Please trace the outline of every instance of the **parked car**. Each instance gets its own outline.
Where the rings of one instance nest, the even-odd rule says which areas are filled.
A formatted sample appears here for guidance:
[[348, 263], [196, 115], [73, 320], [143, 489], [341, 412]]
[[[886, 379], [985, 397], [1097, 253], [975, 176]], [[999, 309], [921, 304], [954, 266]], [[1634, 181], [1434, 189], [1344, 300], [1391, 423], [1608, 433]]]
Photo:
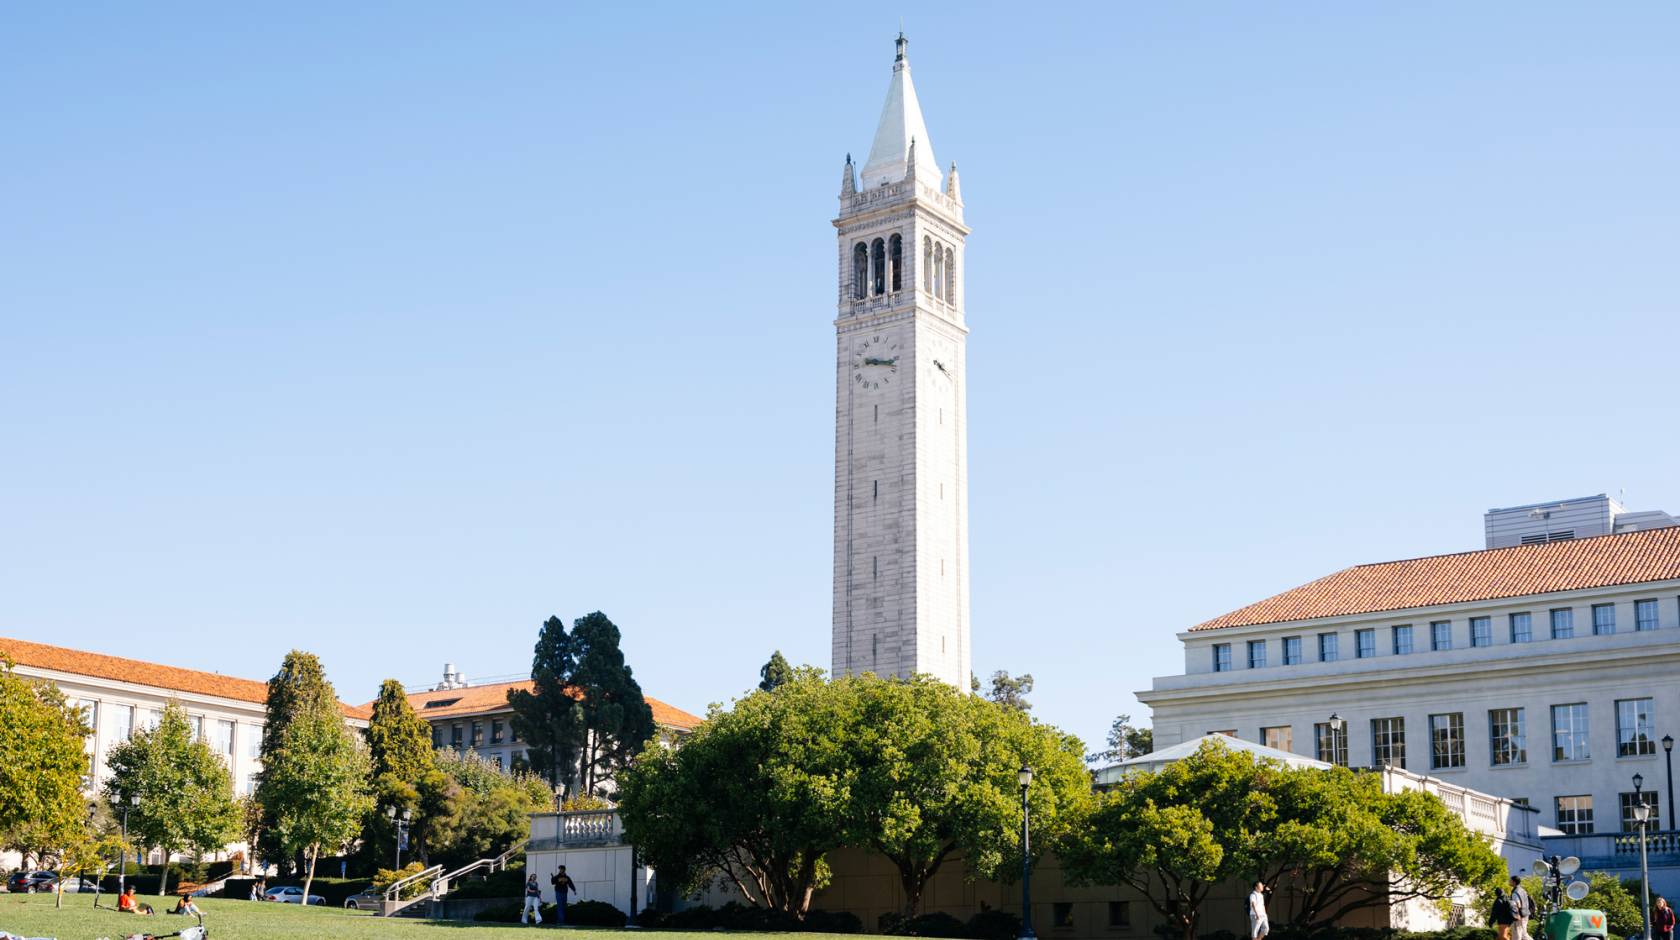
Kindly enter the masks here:
[[49, 871], [28, 871], [20, 870], [12, 875], [7, 881], [6, 885], [8, 890], [15, 893], [32, 893], [52, 890], [57, 880], [56, 873]]
[[88, 878], [70, 877], [63, 882], [62, 891], [66, 893], [95, 893], [100, 889], [96, 879]]
[[[303, 890], [297, 886], [280, 886], [268, 890], [265, 895], [265, 899], [272, 902], [299, 904], [303, 903]], [[312, 894], [308, 896], [307, 905], [324, 905], [325, 901], [323, 897]]]
[[383, 892], [370, 888], [358, 894], [347, 898], [343, 904], [346, 909], [378, 912], [384, 899]]

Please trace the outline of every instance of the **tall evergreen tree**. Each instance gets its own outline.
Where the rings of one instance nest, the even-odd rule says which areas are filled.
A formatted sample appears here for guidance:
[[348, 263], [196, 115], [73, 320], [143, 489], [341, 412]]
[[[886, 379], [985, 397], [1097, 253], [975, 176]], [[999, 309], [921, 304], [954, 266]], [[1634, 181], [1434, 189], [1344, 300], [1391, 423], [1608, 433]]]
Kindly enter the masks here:
[[761, 681], [757, 687], [762, 691], [772, 691], [779, 686], [793, 679], [795, 675], [793, 668], [780, 651], [776, 650], [768, 662], [760, 670]]
[[448, 804], [455, 789], [437, 764], [428, 726], [413, 709], [400, 682], [386, 679], [374, 704], [367, 734], [375, 810], [366, 818], [361, 839], [361, 854], [370, 860], [383, 859], [397, 839], [396, 824], [389, 812], [410, 814], [409, 837], [424, 846], [429, 829], [427, 816], [451, 815]]
[[[287, 729], [296, 717], [311, 708], [338, 710], [338, 703], [318, 658], [313, 654], [294, 649], [285, 656], [277, 673], [269, 680], [265, 704], [265, 720], [260, 748], [266, 769], [270, 755], [278, 752]], [[306, 861], [284, 849], [275, 814], [269, 800], [263, 798], [261, 781], [259, 777], [258, 803], [262, 811], [259, 845], [253, 847], [262, 859], [279, 864], [284, 871], [291, 871]]]
[[1032, 674], [1024, 673], [1012, 678], [1006, 670], [996, 670], [991, 677], [991, 690], [988, 696], [992, 701], [1021, 711], [1030, 711], [1032, 705], [1025, 696], [1033, 691], [1034, 681]]
[[528, 757], [532, 771], [547, 779], [555, 791], [570, 788], [575, 781], [582, 738], [580, 711], [571, 684], [577, 661], [573, 640], [561, 618], [550, 616], [541, 627], [532, 662], [532, 689], [510, 689], [508, 701], [514, 712], [510, 723], [513, 733], [528, 744]]
[[[205, 852], [220, 849], [239, 835], [241, 828], [240, 810], [234, 799], [231, 772], [204, 741], [194, 741], [186, 713], [177, 702], [168, 703], [156, 728], [137, 731], [131, 740], [113, 747], [106, 759], [111, 773], [106, 785], [107, 796], [117, 806], [129, 805], [131, 798], [139, 797], [129, 816], [129, 828], [139, 845], [160, 847], [167, 855], [186, 850]], [[168, 865], [164, 866], [158, 885], [159, 896], [167, 894]]]
[[597, 611], [575, 621], [571, 639], [579, 652], [572, 685], [580, 697], [580, 713], [584, 735], [580, 783], [582, 793], [595, 794], [599, 785], [632, 760], [655, 734], [652, 712], [620, 649], [621, 632], [605, 614]]

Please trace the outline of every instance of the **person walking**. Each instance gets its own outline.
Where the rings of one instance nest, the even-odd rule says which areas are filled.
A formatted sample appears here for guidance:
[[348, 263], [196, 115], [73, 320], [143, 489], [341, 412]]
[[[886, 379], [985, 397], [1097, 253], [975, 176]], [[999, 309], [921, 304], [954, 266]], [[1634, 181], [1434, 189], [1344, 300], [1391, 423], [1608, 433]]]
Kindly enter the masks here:
[[1655, 900], [1655, 906], [1652, 911], [1653, 940], [1674, 940], [1674, 935], [1676, 924], [1676, 913], [1667, 903], [1664, 897], [1659, 896]]
[[1534, 906], [1530, 895], [1522, 885], [1520, 876], [1512, 875], [1509, 880], [1510, 887], [1509, 902], [1511, 906], [1513, 919], [1511, 935], [1515, 940], [1529, 940], [1528, 923], [1534, 912]]
[[1512, 903], [1506, 896], [1503, 889], [1496, 887], [1490, 913], [1490, 926], [1494, 927], [1499, 940], [1511, 940], [1511, 927], [1515, 920]]
[[556, 923], [560, 926], [565, 925], [565, 915], [567, 904], [567, 892], [575, 894], [577, 890], [574, 882], [569, 876], [565, 865], [560, 865], [551, 878], [551, 884], [554, 890], [556, 907]]
[[524, 904], [519, 922], [523, 925], [527, 923], [527, 917], [531, 918], [531, 923], [535, 925], [541, 925], [540, 907], [541, 903], [541, 895], [540, 886], [537, 880], [537, 876], [533, 873], [527, 877], [524, 892]]
[[1248, 897], [1248, 912], [1250, 940], [1261, 940], [1269, 934], [1269, 924], [1265, 903], [1265, 894], [1266, 886], [1263, 881], [1257, 881]]

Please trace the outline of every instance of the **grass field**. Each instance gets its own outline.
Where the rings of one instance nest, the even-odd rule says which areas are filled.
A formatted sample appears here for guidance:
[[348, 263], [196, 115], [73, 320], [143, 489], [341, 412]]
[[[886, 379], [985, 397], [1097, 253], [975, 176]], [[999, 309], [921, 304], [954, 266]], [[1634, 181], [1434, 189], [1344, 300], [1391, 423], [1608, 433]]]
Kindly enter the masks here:
[[[529, 940], [537, 930], [578, 940], [623, 935], [623, 931], [594, 928], [540, 928], [398, 918], [386, 920], [369, 914], [330, 908], [259, 903], [230, 900], [201, 900], [211, 940], [466, 940], [511, 940], [517, 936]], [[55, 909], [52, 894], [18, 895], [0, 894], [0, 931], [27, 937], [45, 937], [60, 940], [96, 940], [107, 936], [113, 940], [139, 931], [163, 935], [194, 924], [194, 919], [163, 915], [140, 917], [92, 907], [92, 895], [65, 895], [63, 909]], [[696, 940], [701, 937], [717, 938], [716, 932], [636, 931], [665, 940]], [[807, 934], [755, 934], [742, 936], [818, 938], [831, 935]], [[142, 896], [142, 900], [162, 910], [164, 905], [156, 896]], [[100, 903], [113, 903], [114, 899], [106, 895]]]

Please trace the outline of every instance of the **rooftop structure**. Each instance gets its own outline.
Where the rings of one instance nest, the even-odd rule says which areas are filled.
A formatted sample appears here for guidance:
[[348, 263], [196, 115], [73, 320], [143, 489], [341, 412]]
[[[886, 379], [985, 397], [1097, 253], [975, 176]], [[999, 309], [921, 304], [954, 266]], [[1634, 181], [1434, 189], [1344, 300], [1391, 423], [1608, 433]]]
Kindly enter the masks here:
[[1661, 510], [1629, 512], [1619, 501], [1603, 493], [1595, 496], [1491, 509], [1484, 516], [1487, 549], [1569, 540], [1676, 526], [1680, 520]]

